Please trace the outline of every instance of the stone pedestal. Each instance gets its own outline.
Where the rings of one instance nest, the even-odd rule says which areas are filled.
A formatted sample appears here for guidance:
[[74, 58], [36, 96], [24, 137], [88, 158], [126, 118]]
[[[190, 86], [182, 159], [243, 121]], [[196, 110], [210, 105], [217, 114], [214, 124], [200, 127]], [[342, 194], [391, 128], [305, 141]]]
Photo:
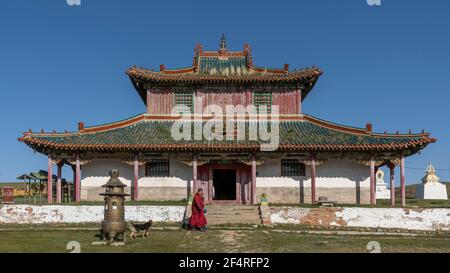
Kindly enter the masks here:
[[390, 199], [390, 192], [387, 188], [387, 186], [384, 180], [384, 173], [382, 170], [378, 170], [376, 173], [376, 199]]
[[445, 185], [441, 183], [428, 183], [424, 184], [421, 184], [416, 187], [416, 198], [418, 199], [439, 200], [448, 200], [447, 190]]
[[430, 163], [426, 171], [426, 175], [422, 178], [422, 184], [416, 187], [416, 199], [435, 200], [448, 200], [447, 190], [445, 185], [439, 182], [439, 178], [436, 174], [434, 167]]

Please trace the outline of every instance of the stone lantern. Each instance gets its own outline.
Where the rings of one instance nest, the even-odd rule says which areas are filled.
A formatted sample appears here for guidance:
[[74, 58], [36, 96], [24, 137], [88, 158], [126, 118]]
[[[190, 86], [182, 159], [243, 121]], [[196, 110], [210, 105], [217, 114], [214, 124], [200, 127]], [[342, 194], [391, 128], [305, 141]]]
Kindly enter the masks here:
[[104, 212], [104, 219], [101, 224], [101, 230], [103, 239], [108, 239], [112, 242], [120, 238], [120, 240], [124, 241], [124, 233], [127, 228], [127, 224], [125, 220], [125, 213], [124, 209], [125, 197], [130, 195], [125, 193], [123, 188], [127, 186], [119, 180], [119, 171], [116, 169], [112, 169], [110, 172], [110, 178], [108, 182], [101, 186], [106, 188], [106, 192], [99, 194], [104, 196], [105, 203]]

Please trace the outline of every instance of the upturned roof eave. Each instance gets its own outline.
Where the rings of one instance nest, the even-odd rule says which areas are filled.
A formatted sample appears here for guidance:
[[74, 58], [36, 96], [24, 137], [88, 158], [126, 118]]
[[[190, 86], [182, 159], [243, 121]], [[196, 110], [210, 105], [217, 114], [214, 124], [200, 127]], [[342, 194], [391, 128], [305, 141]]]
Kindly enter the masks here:
[[323, 73], [319, 68], [313, 68], [295, 71], [285, 72], [280, 73], [279, 71], [273, 73], [269, 72], [265, 73], [257, 72], [246, 74], [239, 76], [224, 76], [201, 74], [196, 72], [184, 73], [175, 73], [176, 70], [159, 72], [146, 69], [134, 68], [130, 68], [126, 72], [135, 86], [139, 82], [159, 83], [163, 84], [172, 83], [193, 84], [200, 83], [226, 83], [233, 82], [238, 83], [242, 82], [249, 83], [253, 82], [256, 83], [263, 83], [267, 84], [274, 83], [297, 83], [312, 81], [316, 81]]
[[[64, 134], [37, 134], [29, 133], [18, 139], [37, 151], [53, 150], [70, 151], [173, 151], [233, 151], [258, 151], [260, 148], [260, 143], [254, 143], [250, 141], [244, 142], [237, 142], [230, 144], [226, 142], [220, 143], [221, 142], [200, 143], [193, 141], [189, 143], [139, 143], [133, 144], [125, 143], [103, 144], [80, 144], [55, 142], [51, 141], [52, 137], [70, 136], [75, 137], [90, 134], [95, 134], [101, 132], [106, 132], [100, 127], [96, 127], [97, 132], [84, 132]], [[280, 151], [328, 151], [332, 152], [347, 151], [373, 152], [378, 151], [398, 151], [410, 149], [418, 151], [426, 147], [428, 144], [436, 142], [436, 139], [429, 137], [429, 133], [409, 135], [396, 135], [374, 134], [368, 132], [364, 133], [363, 129], [348, 127], [341, 127], [347, 135], [353, 132], [364, 137], [383, 138], [402, 138], [400, 142], [386, 143], [365, 143], [349, 144], [329, 143], [291, 144], [282, 142], [277, 149]], [[303, 121], [316, 123], [316, 125], [331, 128], [330, 130], [337, 131], [334, 124], [328, 125], [322, 121], [308, 117]], [[133, 120], [126, 120], [122, 122], [131, 122], [127, 125], [122, 124], [120, 128], [130, 126], [145, 120], [138, 117]]]

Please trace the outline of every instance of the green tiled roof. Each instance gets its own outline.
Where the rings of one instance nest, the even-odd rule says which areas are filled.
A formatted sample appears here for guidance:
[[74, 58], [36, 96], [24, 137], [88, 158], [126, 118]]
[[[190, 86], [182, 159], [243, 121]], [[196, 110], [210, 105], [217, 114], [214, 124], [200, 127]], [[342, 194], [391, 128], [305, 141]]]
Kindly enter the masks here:
[[248, 70], [246, 60], [244, 57], [233, 58], [223, 59], [207, 57], [201, 57], [199, 64], [199, 73], [203, 74], [212, 75], [220, 75], [224, 76], [239, 75], [243, 74], [248, 73]]
[[[209, 149], [213, 150], [220, 147], [230, 149], [252, 149], [265, 141], [248, 140], [248, 133], [246, 133], [246, 140], [194, 140], [194, 129], [190, 140], [176, 140], [171, 137], [171, 129], [175, 121], [151, 119], [144, 115], [124, 127], [119, 125], [115, 128], [110, 125], [104, 129], [100, 126], [77, 133], [57, 134], [38, 134], [30, 133], [19, 139], [32, 147], [47, 147], [55, 149], [86, 150], [106, 149], [110, 150], [119, 149], [141, 149], [145, 150], [160, 149], [166, 149], [170, 150], [182, 148], [197, 149]], [[374, 134], [363, 129], [335, 125], [307, 116], [301, 119], [293, 120], [283, 120], [279, 121], [280, 149], [285, 150], [308, 150], [312, 149], [323, 150], [391, 150], [413, 148], [421, 149], [429, 143], [436, 141], [427, 134], [409, 134], [405, 135], [389, 134]]]

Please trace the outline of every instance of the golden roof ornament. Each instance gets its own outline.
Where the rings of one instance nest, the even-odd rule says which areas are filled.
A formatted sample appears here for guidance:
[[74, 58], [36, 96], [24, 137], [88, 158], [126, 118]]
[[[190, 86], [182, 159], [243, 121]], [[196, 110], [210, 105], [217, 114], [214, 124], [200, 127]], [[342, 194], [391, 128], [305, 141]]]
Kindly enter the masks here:
[[429, 183], [439, 183], [440, 179], [436, 174], [436, 170], [435, 169], [431, 163], [432, 162], [430, 162], [426, 170], [426, 174], [422, 179], [422, 181], [424, 184]]
[[223, 51], [227, 51], [227, 45], [226, 41], [225, 34], [222, 34], [221, 40], [220, 43], [220, 50]]

